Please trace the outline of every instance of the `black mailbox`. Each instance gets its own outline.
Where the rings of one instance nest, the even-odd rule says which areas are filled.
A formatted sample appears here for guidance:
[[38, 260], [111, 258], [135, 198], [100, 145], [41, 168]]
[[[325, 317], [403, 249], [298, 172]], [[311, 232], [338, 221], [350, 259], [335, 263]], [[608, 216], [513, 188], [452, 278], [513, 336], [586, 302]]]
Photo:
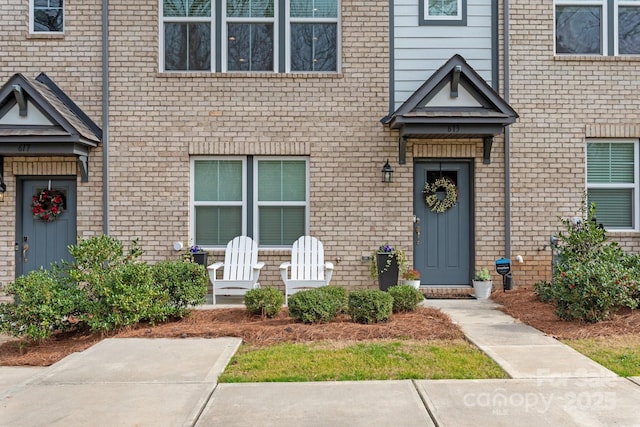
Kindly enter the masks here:
[[496, 270], [503, 278], [503, 291], [510, 290], [512, 289], [512, 285], [511, 264], [510, 259], [505, 258], [501, 258], [495, 261], [496, 266]]

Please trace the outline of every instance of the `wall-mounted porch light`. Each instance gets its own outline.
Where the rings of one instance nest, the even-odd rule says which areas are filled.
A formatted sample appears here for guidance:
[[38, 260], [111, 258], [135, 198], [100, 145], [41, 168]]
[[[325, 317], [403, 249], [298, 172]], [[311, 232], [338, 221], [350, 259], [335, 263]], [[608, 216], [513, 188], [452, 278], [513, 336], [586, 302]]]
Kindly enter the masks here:
[[387, 183], [393, 182], [392, 181], [392, 176], [394, 171], [393, 170], [389, 163], [388, 158], [387, 160], [383, 167], [381, 171], [382, 173], [382, 182]]

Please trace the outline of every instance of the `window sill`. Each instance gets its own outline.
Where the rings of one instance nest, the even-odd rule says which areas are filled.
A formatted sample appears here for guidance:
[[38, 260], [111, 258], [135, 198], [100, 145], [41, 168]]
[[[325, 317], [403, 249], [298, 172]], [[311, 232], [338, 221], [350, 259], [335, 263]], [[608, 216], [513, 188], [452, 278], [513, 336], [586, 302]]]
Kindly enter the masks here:
[[278, 73], [256, 72], [226, 72], [222, 73], [201, 71], [190, 72], [184, 71], [163, 71], [156, 73], [156, 77], [167, 78], [216, 78], [271, 79], [344, 79], [343, 73]]
[[26, 35], [28, 39], [64, 39], [65, 36], [64, 33], [30, 33]]
[[640, 55], [622, 55], [614, 56], [592, 55], [559, 55], [557, 54], [553, 57], [555, 61], [573, 61], [606, 62], [636, 62], [640, 61]]

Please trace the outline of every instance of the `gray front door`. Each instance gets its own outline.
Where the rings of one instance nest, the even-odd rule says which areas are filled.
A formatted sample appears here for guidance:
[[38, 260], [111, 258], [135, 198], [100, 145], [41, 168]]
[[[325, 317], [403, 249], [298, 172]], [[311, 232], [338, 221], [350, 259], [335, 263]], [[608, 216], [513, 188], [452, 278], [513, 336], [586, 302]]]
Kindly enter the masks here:
[[[16, 276], [22, 275], [42, 267], [48, 268], [52, 262], [70, 259], [67, 246], [76, 243], [76, 179], [54, 179], [49, 180], [37, 179], [24, 179], [20, 181], [22, 185], [20, 204], [20, 214], [16, 232]], [[64, 211], [52, 221], [46, 221], [33, 215], [33, 197], [38, 195], [45, 189], [57, 191], [64, 196]]]
[[[414, 169], [414, 212], [416, 219], [414, 238], [414, 266], [421, 274], [421, 285], [447, 286], [470, 285], [470, 257], [472, 252], [471, 217], [470, 162], [430, 162], [416, 162]], [[426, 183], [431, 183], [442, 177], [448, 178], [456, 185], [458, 193], [456, 204], [442, 213], [435, 212], [427, 205], [423, 191]], [[438, 191], [436, 196], [443, 201], [446, 193]]]

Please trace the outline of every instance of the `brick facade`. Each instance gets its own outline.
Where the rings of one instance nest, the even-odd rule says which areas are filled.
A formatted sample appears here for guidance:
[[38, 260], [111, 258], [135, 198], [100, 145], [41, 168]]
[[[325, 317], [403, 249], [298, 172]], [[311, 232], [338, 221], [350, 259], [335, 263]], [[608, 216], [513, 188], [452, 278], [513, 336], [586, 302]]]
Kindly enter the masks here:
[[[505, 254], [505, 137], [495, 137], [490, 164], [484, 164], [482, 139], [409, 140], [406, 165], [398, 165], [398, 133], [381, 125], [380, 119], [389, 113], [389, 2], [342, 1], [342, 66], [339, 74], [159, 73], [158, 2], [149, 0], [109, 1], [109, 233], [126, 243], [137, 238], [150, 263], [179, 256], [172, 248], [173, 241], [190, 241], [190, 159], [194, 156], [231, 155], [308, 156], [310, 181], [310, 234], [324, 241], [326, 258], [336, 265], [332, 282], [352, 288], [376, 285], [369, 277], [369, 263], [361, 259], [385, 242], [405, 249], [412, 261], [413, 229], [413, 159], [471, 159], [473, 164], [475, 268], [491, 267], [497, 257], [523, 255], [525, 263], [513, 265], [515, 283], [522, 285], [549, 278], [550, 251], [543, 247], [559, 227], [558, 216], [576, 216], [585, 187], [585, 137], [640, 137], [636, 78], [640, 61], [636, 58], [553, 57], [553, 4], [521, 0], [511, 4], [510, 31], [510, 104], [521, 116], [510, 128], [511, 212], [511, 254]], [[66, 4], [65, 36], [44, 37], [28, 35], [28, 1], [8, 0], [0, 20], [0, 80], [4, 82], [17, 72], [32, 76], [44, 71], [97, 123], [102, 121], [101, 1], [93, 0]], [[5, 202], [0, 204], [0, 217], [6, 218], [0, 227], [0, 283], [14, 280], [16, 176], [78, 175], [75, 158], [4, 157], [4, 175], [8, 190]], [[78, 235], [84, 237], [102, 234], [102, 145], [90, 154], [89, 182], [78, 181]], [[286, 250], [260, 250], [260, 259], [266, 262], [260, 283], [282, 287], [278, 265], [290, 257]], [[388, 158], [395, 171], [393, 184], [380, 183], [380, 169]], [[637, 233], [616, 234], [628, 249], [639, 250]]]

